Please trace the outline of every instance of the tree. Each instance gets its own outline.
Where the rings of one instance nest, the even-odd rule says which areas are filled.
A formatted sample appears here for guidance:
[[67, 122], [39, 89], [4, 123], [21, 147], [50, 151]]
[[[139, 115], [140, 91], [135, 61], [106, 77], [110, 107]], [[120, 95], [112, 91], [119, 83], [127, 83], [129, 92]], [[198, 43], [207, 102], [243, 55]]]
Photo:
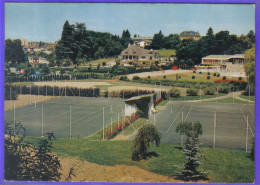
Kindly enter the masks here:
[[21, 44], [21, 41], [18, 39], [12, 41], [11, 39], [7, 39], [6, 41], [5, 39], [5, 61], [6, 63], [10, 62], [12, 66], [22, 63], [26, 61], [26, 56], [24, 52], [23, 48]]
[[175, 50], [180, 48], [181, 47], [181, 43], [180, 38], [178, 34], [170, 34], [170, 35], [164, 38], [164, 48], [167, 49], [175, 49]]
[[44, 75], [46, 75], [50, 73], [50, 71], [49, 67], [45, 64], [44, 64], [41, 70], [41, 73]]
[[139, 129], [137, 134], [133, 142], [134, 142], [134, 144], [132, 154], [132, 160], [137, 161], [144, 159], [146, 159], [148, 155], [149, 157], [148, 148], [150, 147], [150, 143], [151, 143], [155, 142], [156, 146], [159, 146], [161, 135], [158, 131], [154, 125], [150, 124], [146, 124], [141, 128]]
[[212, 30], [211, 26], [208, 30], [206, 35], [210, 37], [212, 37], [213, 36], [214, 38], [213, 28]]
[[151, 48], [156, 50], [161, 49], [164, 47], [164, 36], [161, 31], [160, 29], [159, 33], [155, 34], [152, 41], [151, 46]]
[[250, 88], [252, 88], [254, 89], [250, 91], [253, 92], [254, 92], [255, 80], [255, 46], [252, 46], [254, 47], [250, 49], [245, 52], [245, 60], [244, 67], [246, 74], [248, 78], [248, 83], [249, 81]]
[[[5, 180], [14, 180], [47, 181], [58, 181], [61, 175], [58, 170], [61, 166], [57, 156], [51, 153], [52, 143], [51, 141], [54, 137], [53, 133], [47, 133], [47, 138], [41, 139], [38, 146], [33, 146], [24, 142], [25, 132], [25, 128], [19, 123], [5, 121], [4, 126], [5, 133], [10, 135], [4, 139], [4, 155], [5, 171], [4, 169]], [[14, 134], [13, 130], [14, 125], [16, 131]], [[18, 134], [24, 134], [21, 138]]]
[[186, 142], [185, 145], [184, 154], [186, 157], [186, 162], [184, 166], [182, 167], [177, 167], [181, 170], [176, 175], [179, 179], [187, 181], [195, 181], [203, 179], [207, 179], [207, 176], [205, 172], [202, 172], [198, 170], [198, 168], [201, 163], [201, 155], [199, 147], [199, 141], [198, 137], [202, 134], [202, 128], [201, 123], [197, 121], [198, 122], [187, 122], [181, 123], [176, 127], [176, 131], [177, 133], [186, 134], [187, 136]]

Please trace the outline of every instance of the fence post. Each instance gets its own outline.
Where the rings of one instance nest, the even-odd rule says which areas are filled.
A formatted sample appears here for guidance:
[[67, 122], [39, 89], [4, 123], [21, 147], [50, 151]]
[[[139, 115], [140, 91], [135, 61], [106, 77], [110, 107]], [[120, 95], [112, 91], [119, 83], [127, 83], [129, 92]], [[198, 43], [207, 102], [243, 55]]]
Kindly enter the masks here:
[[103, 108], [103, 141], [104, 139], [104, 106]]
[[213, 149], [215, 149], [215, 135], [216, 121], [216, 111], [214, 114], [214, 128], [213, 141]]
[[248, 149], [248, 126], [249, 128], [248, 121], [248, 114], [247, 116], [247, 123], [246, 136], [246, 153]]

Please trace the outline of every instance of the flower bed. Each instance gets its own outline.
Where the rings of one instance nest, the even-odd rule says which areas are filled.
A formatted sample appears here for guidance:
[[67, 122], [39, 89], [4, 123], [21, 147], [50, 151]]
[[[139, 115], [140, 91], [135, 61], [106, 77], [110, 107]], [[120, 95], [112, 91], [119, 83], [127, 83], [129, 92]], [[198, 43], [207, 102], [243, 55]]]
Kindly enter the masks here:
[[139, 118], [139, 115], [135, 115], [133, 116], [126, 116], [126, 119], [123, 119], [123, 122], [122, 119], [119, 121], [119, 124], [118, 123], [118, 121], [114, 122], [111, 128], [111, 124], [107, 129], [106, 127], [105, 134], [105, 139], [112, 139], [114, 137], [128, 126]]

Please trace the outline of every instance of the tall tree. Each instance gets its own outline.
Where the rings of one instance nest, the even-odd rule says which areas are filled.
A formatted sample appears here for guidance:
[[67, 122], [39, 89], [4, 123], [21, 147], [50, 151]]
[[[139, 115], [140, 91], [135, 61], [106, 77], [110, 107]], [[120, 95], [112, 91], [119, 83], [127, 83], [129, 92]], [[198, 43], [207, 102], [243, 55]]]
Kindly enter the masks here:
[[255, 85], [255, 46], [252, 46], [254, 47], [250, 49], [245, 52], [245, 61], [244, 66], [247, 77], [248, 75], [248, 80], [251, 87], [252, 89]]
[[152, 41], [151, 46], [152, 49], [158, 50], [163, 48], [164, 46], [164, 35], [163, 35], [161, 30], [160, 29], [159, 33], [155, 34]]
[[175, 49], [175, 50], [181, 47], [181, 43], [180, 38], [178, 34], [170, 34], [170, 35], [164, 38], [164, 48], [167, 49]]
[[17, 39], [12, 41], [11, 39], [7, 39], [6, 41], [5, 39], [5, 61], [6, 63], [10, 62], [12, 66], [22, 63], [26, 61], [26, 56], [24, 52], [23, 48], [21, 44], [21, 40]]
[[183, 167], [179, 167], [180, 171], [177, 174], [177, 178], [181, 179], [185, 181], [197, 181], [203, 179], [207, 179], [207, 176], [205, 172], [201, 172], [198, 168], [201, 163], [201, 157], [202, 157], [199, 146], [200, 146], [198, 136], [202, 134], [202, 128], [201, 123], [197, 121], [198, 122], [188, 122], [180, 123], [176, 128], [176, 132], [182, 134], [186, 134], [187, 137], [184, 150], [184, 154], [186, 157], [186, 162], [184, 166]]

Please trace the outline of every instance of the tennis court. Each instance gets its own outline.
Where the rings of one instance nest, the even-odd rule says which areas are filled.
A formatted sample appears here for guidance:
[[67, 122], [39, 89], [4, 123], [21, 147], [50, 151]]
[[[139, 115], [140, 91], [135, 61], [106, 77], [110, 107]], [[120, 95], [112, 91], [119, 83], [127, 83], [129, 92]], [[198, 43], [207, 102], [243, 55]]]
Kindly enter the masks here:
[[155, 115], [155, 122], [154, 120], [154, 116], [150, 116], [150, 122], [156, 125], [159, 130], [162, 134], [162, 143], [177, 144], [181, 144], [185, 143], [185, 137], [175, 133], [176, 125], [183, 121], [200, 121], [202, 125], [203, 130], [203, 134], [199, 138], [203, 146], [217, 148], [235, 149], [242, 150], [250, 150], [251, 146], [251, 139], [255, 133], [255, 124], [254, 105], [230, 104], [211, 103], [191, 102], [170, 102]]
[[122, 111], [124, 108], [124, 100], [117, 98], [101, 98], [79, 97], [62, 97], [64, 98], [55, 99], [35, 104], [28, 105], [23, 107], [10, 110], [5, 112], [5, 120], [13, 121], [15, 119], [16, 122], [21, 122], [26, 129], [26, 136], [42, 136], [42, 133], [54, 132], [55, 136], [61, 138], [66, 138], [70, 137], [70, 124], [71, 126], [71, 134], [72, 138], [84, 138], [91, 135], [99, 130], [103, 128], [103, 107], [104, 109], [104, 124], [106, 125], [111, 123], [111, 117], [113, 121], [118, 119], [118, 115], [122, 116]]

